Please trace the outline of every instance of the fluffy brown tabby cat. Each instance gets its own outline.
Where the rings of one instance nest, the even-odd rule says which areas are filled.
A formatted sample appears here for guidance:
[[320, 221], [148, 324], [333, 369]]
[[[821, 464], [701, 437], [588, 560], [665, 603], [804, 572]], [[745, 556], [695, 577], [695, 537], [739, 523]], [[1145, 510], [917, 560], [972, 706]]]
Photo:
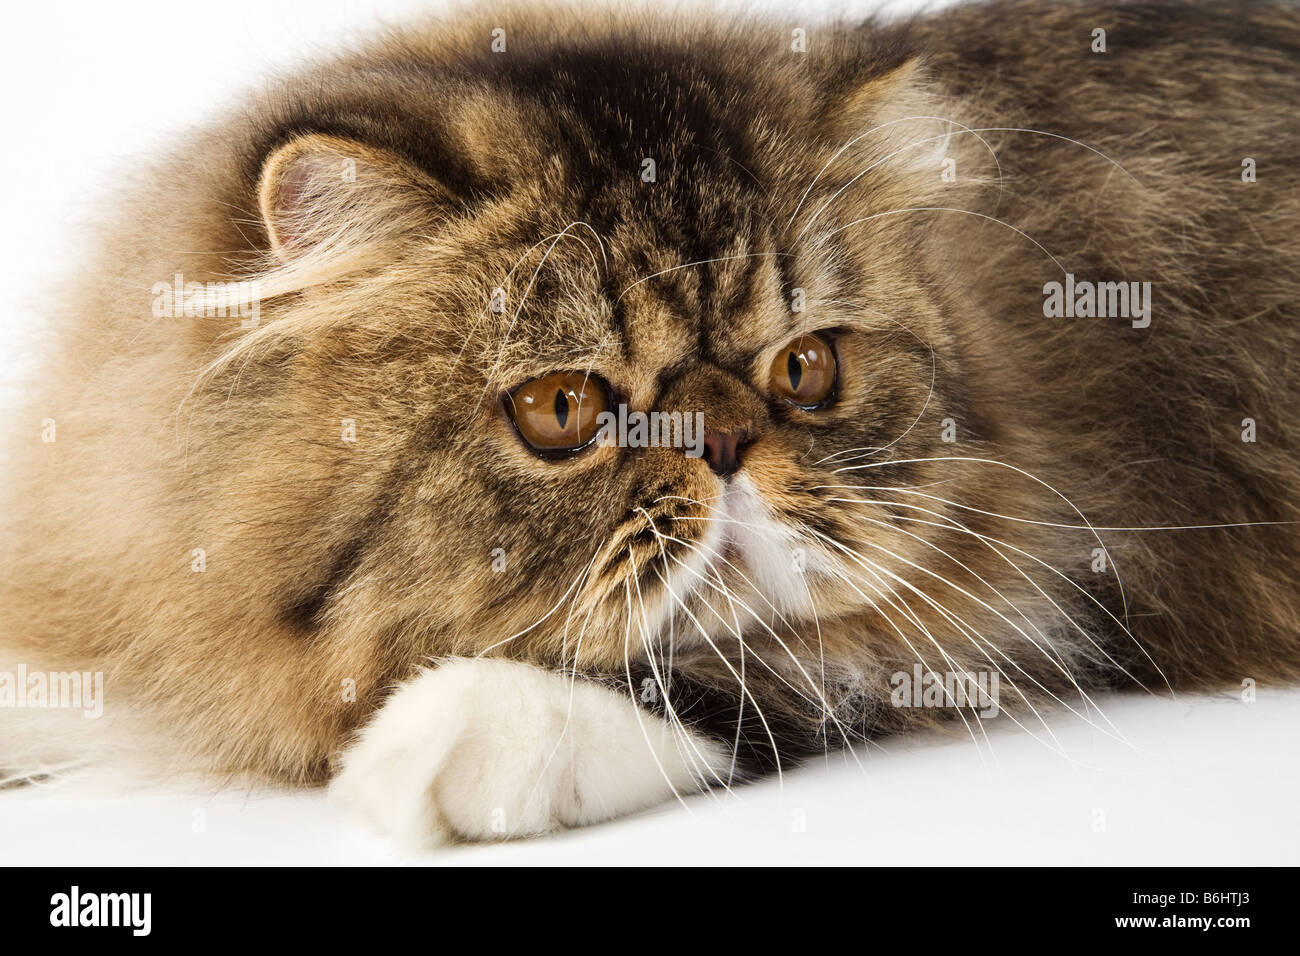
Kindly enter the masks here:
[[[972, 708], [895, 706], [898, 675], [997, 674], [1002, 712], [1039, 734], [1048, 711], [1096, 715], [1091, 694], [1108, 687], [1200, 689], [1300, 679], [1300, 469], [1294, 453], [1300, 340], [1299, 15], [1294, 4], [1162, 3], [989, 3], [894, 25], [500, 9], [415, 28], [313, 69], [210, 123], [140, 177], [47, 315], [49, 350], [8, 448], [0, 595], [0, 667], [104, 673], [106, 720], [31, 708], [0, 713], [0, 764], [23, 777], [97, 757], [301, 784], [326, 782], [383, 825], [416, 840], [495, 838], [606, 819], [699, 788], [728, 784], [863, 737], [943, 720], [960, 730]], [[596, 414], [703, 413], [704, 451], [596, 439]], [[176, 284], [257, 280], [258, 314], [218, 315], [219, 291], [171, 296]]]

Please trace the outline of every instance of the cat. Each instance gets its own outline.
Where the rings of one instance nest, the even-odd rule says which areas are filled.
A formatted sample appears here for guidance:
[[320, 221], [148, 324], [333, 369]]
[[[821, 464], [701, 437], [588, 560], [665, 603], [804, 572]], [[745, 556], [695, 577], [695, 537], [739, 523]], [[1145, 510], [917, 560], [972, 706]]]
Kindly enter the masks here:
[[[1101, 691], [1221, 690], [1300, 679], [1296, 349], [1300, 349], [1299, 12], [1291, 3], [996, 1], [903, 20], [811, 24], [764, 17], [514, 7], [460, 14], [393, 32], [293, 76], [193, 130], [128, 180], [46, 315], [45, 351], [8, 439], [0, 584], [0, 671], [10, 676], [0, 762], [17, 781], [94, 763], [330, 788], [345, 803], [412, 846], [523, 836], [600, 821], [787, 769], [812, 755], [920, 727], [963, 733], [993, 713], [1042, 734], [1052, 713], [1097, 721]], [[16, 706], [19, 667], [49, 683], [101, 674], [103, 720], [66, 707]]]

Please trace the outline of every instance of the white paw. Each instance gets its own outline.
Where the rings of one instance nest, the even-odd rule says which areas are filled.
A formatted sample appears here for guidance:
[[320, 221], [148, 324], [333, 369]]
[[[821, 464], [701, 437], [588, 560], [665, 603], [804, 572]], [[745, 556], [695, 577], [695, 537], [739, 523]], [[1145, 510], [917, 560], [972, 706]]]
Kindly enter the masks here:
[[409, 842], [430, 845], [461, 840], [498, 840], [602, 821], [652, 806], [672, 797], [701, 789], [728, 765], [722, 746], [692, 733], [689, 738], [662, 719], [639, 709], [627, 694], [513, 661], [455, 658], [421, 674], [398, 689], [364, 729], [356, 743], [344, 753], [331, 793], [361, 811], [380, 827]]

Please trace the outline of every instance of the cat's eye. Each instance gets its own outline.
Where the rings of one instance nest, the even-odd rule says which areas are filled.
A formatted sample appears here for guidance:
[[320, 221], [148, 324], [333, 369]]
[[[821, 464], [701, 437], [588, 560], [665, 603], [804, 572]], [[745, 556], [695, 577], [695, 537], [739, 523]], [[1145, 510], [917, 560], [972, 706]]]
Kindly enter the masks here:
[[520, 435], [532, 449], [549, 457], [576, 453], [592, 442], [598, 431], [598, 416], [608, 408], [607, 387], [602, 380], [583, 372], [557, 372], [529, 381], [508, 394], [506, 408]]
[[834, 353], [828, 340], [819, 334], [808, 334], [793, 340], [777, 353], [771, 366], [770, 387], [775, 395], [804, 409], [815, 409], [828, 404], [833, 397], [837, 376], [837, 365]]

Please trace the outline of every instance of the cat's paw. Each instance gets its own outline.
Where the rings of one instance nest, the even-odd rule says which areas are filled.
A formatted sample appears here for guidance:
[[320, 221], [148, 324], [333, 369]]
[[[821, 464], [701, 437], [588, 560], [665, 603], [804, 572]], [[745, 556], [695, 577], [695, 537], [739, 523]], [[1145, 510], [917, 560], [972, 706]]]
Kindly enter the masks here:
[[453, 659], [421, 674], [398, 689], [344, 754], [331, 792], [404, 841], [426, 845], [468, 840], [498, 840], [608, 820], [708, 786], [728, 764], [721, 745], [695, 734], [686, 735], [661, 718], [640, 710], [626, 693], [520, 663], [502, 660]]

